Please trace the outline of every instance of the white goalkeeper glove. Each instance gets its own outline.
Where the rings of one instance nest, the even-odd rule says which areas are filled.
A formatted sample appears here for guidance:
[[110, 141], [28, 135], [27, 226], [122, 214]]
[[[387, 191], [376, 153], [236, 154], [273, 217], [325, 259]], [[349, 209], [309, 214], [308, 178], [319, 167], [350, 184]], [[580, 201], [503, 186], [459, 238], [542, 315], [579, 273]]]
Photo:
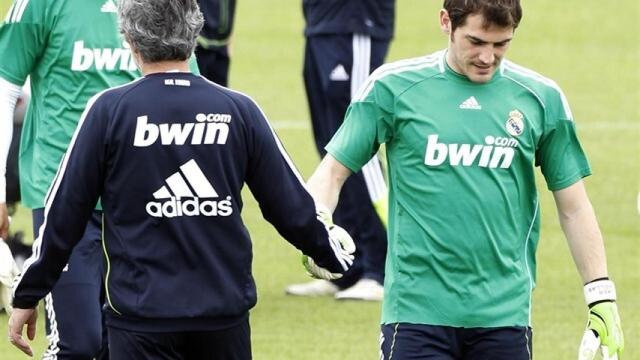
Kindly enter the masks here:
[[579, 360], [594, 360], [599, 348], [605, 360], [617, 360], [624, 347], [624, 339], [616, 303], [616, 293], [614, 283], [607, 279], [600, 279], [590, 282], [584, 286], [584, 293], [586, 302], [589, 307], [588, 321], [586, 329], [582, 339], [579, 351]]
[[7, 313], [11, 313], [12, 309], [11, 303], [12, 303], [13, 292], [12, 287], [14, 279], [19, 273], [19, 271], [8, 246], [2, 238], [0, 238], [0, 309], [5, 308]]
[[[316, 209], [317, 217], [324, 225], [328, 234], [328, 240], [336, 258], [345, 273], [350, 268], [353, 263], [356, 247], [350, 235], [342, 228], [333, 223], [329, 209], [321, 205], [317, 205]], [[313, 259], [307, 255], [303, 255], [303, 264], [310, 275], [315, 278], [329, 280], [338, 279], [342, 277], [342, 273], [333, 273], [326, 269], [317, 265]]]

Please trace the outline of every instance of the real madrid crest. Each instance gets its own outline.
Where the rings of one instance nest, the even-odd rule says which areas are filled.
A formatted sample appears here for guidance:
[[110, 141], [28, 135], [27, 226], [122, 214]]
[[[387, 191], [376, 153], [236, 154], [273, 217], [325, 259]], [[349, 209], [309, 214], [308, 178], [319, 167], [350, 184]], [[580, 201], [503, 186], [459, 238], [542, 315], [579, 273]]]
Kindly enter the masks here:
[[509, 114], [509, 116], [505, 124], [507, 132], [513, 136], [517, 136], [521, 135], [524, 131], [524, 115], [520, 111], [516, 110], [512, 110]]

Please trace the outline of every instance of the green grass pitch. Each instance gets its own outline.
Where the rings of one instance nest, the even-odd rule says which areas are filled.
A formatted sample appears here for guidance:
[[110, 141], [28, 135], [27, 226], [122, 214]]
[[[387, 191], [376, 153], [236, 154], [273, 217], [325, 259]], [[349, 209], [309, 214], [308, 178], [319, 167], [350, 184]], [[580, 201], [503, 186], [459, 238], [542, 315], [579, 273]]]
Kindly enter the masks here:
[[[640, 231], [637, 199], [640, 182], [640, 74], [639, 3], [635, 0], [604, 1], [600, 0], [523, 0], [524, 17], [508, 55], [510, 59], [556, 80], [564, 90], [572, 106], [581, 139], [590, 159], [595, 174], [585, 181], [605, 236], [610, 274], [617, 284], [620, 311], [627, 342], [623, 359], [640, 359], [637, 341], [640, 337], [640, 292], [639, 249]], [[254, 271], [259, 290], [259, 303], [251, 312], [252, 342], [255, 359], [378, 359], [379, 303], [338, 303], [331, 299], [303, 299], [284, 296], [283, 289], [287, 284], [306, 280], [297, 252], [263, 221], [256, 205], [247, 191], [243, 215], [253, 237], [255, 254]], [[301, 171], [308, 177], [319, 161], [313, 145], [302, 80], [303, 26], [300, 0], [240, 0], [237, 9], [231, 71], [231, 86], [252, 96], [260, 103]], [[574, 359], [586, 319], [580, 280], [558, 223], [552, 198], [541, 183], [543, 225], [538, 254], [538, 285], [534, 295], [534, 354], [537, 359]], [[442, 1], [398, 0], [396, 34], [388, 60], [418, 56], [446, 47], [446, 39], [437, 28], [437, 14]], [[25, 358], [5, 340], [7, 317], [3, 313], [0, 317], [0, 359], [10, 360]], [[13, 229], [30, 229], [30, 216], [23, 209], [16, 218]], [[34, 347], [39, 357], [45, 346], [42, 315]], [[0, 12], [4, 14], [9, 5], [9, 0], [0, 0]], [[2, 49], [1, 57], [11, 56], [11, 49]]]

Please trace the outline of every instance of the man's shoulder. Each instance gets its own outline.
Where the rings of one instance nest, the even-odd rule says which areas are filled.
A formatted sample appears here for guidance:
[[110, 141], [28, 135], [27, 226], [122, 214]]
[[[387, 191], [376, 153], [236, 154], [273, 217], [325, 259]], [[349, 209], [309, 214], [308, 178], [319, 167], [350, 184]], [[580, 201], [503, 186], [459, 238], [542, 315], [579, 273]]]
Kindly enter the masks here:
[[29, 24], [42, 24], [46, 15], [59, 8], [58, 3], [54, 0], [14, 0], [5, 15], [3, 25], [7, 25], [24, 23]]
[[384, 64], [373, 72], [361, 90], [359, 97], [364, 97], [376, 86], [383, 86], [393, 93], [397, 95], [415, 84], [426, 80], [442, 73], [444, 64], [444, 51], [438, 51], [430, 55], [400, 60]]
[[564, 96], [561, 89], [555, 81], [535, 71], [508, 60], [503, 60], [500, 70], [503, 76], [517, 85], [524, 88], [528, 91], [533, 93], [542, 100], [544, 100], [550, 97]]
[[371, 76], [386, 81], [393, 81], [394, 79], [403, 78], [410, 81], [420, 81], [443, 72], [444, 51], [439, 51], [434, 53], [424, 56], [400, 60], [389, 63], [383, 65], [374, 72]]
[[207, 79], [200, 75], [200, 78], [207, 82], [213, 91], [217, 91], [221, 94], [241, 108], [245, 109], [250, 108], [256, 109], [261, 112], [262, 112], [258, 103], [251, 96], [243, 92], [226, 87], [215, 83]]
[[114, 86], [101, 91], [92, 96], [87, 103], [87, 107], [101, 105], [99, 106], [108, 105], [112, 105], [120, 101], [122, 97], [141, 83], [144, 78], [142, 77], [129, 82], [118, 86]]

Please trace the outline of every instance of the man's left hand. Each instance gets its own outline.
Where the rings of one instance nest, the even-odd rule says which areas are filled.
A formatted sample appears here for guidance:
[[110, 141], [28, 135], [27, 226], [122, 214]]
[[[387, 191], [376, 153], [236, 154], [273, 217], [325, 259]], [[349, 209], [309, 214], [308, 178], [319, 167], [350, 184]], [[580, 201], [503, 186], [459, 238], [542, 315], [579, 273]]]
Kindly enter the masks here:
[[22, 337], [23, 327], [27, 324], [27, 336], [29, 340], [33, 340], [35, 338], [36, 330], [37, 312], [36, 308], [26, 309], [14, 308], [14, 309], [9, 320], [9, 341], [20, 350], [33, 358], [33, 351], [27, 341]]
[[597, 280], [585, 285], [585, 296], [589, 309], [587, 327], [580, 346], [579, 355], [579, 360], [590, 360], [594, 359], [599, 348], [605, 360], [618, 359], [624, 348], [624, 339], [617, 307], [615, 301], [616, 297], [615, 288], [612, 281], [605, 279]]

